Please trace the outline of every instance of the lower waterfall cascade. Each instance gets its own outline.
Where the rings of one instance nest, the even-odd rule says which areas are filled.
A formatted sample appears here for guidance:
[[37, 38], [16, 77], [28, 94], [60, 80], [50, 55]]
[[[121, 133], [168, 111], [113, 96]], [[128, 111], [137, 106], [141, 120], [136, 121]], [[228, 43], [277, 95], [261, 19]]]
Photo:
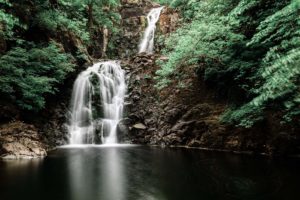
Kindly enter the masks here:
[[117, 126], [123, 114], [123, 106], [126, 89], [125, 76], [125, 72], [121, 67], [119, 61], [108, 61], [97, 63], [90, 67], [86, 70], [79, 74], [74, 84], [71, 102], [71, 112], [69, 129], [70, 139], [70, 144], [113, 144], [117, 143]]

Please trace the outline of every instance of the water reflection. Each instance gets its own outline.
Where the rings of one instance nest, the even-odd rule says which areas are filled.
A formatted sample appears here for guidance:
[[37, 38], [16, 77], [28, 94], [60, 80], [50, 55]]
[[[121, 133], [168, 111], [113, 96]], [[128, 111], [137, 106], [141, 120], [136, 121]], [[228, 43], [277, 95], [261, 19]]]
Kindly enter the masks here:
[[[184, 149], [166, 149], [142, 147], [129, 148], [125, 146], [105, 147], [106, 146], [91, 146], [88, 148], [81, 147], [73, 149], [72, 148], [63, 150], [67, 159], [69, 194], [64, 196], [70, 196], [69, 200], [167, 200], [198, 199], [199, 195], [205, 200], [247, 199], [251, 200], [280, 199], [283, 197], [282, 193], [285, 188], [286, 180], [291, 181], [291, 172], [285, 169], [282, 171], [274, 163], [249, 157], [244, 157], [227, 154], [219, 154], [195, 151]], [[285, 195], [290, 195], [294, 197], [292, 190], [288, 190]], [[294, 172], [299, 178], [299, 173]], [[295, 187], [293, 184], [288, 187]]]
[[8, 171], [6, 172], [15, 172], [16, 169], [24, 169], [29, 168], [34, 170], [38, 168], [42, 164], [43, 160], [41, 159], [25, 159], [9, 160], [11, 159], [4, 160], [6, 159], [2, 160], [0, 158], [0, 166], [2, 170], [4, 169]]
[[298, 184], [300, 177], [300, 160], [286, 160], [272, 161], [250, 157], [219, 153], [212, 153], [186, 149], [166, 149], [137, 146], [132, 148], [127, 146], [104, 147], [91, 146], [87, 147], [68, 147], [53, 152], [42, 162], [28, 161], [22, 161], [0, 162], [0, 200], [27, 200], [117, 200], [193, 200], [197, 199], [208, 200], [267, 200], [300, 199]]
[[[32, 184], [36, 183], [39, 177], [39, 170], [43, 163], [43, 160], [36, 159], [22, 160], [0, 160], [0, 200], [9, 200], [20, 199], [20, 197], [34, 196], [31, 194], [32, 190], [39, 191], [39, 184]], [[38, 195], [37, 191], [35, 195]]]
[[101, 178], [102, 186], [100, 189], [104, 195], [104, 199], [112, 199], [121, 200], [125, 199], [126, 196], [125, 191], [126, 191], [125, 184], [126, 177], [123, 177], [126, 175], [123, 171], [122, 157], [120, 157], [119, 152], [116, 148], [111, 148], [107, 153], [103, 155], [103, 168], [101, 169], [103, 174], [102, 175], [102, 180]]
[[123, 171], [122, 157], [120, 155], [120, 151], [119, 147], [107, 147], [102, 149], [100, 154], [96, 147], [95, 148], [83, 149], [78, 149], [74, 151], [78, 152], [73, 154], [69, 158], [68, 164], [69, 166], [69, 182], [71, 194], [72, 199], [77, 200], [90, 199], [97, 200], [95, 199], [108, 200], [122, 200], [126, 198], [125, 191], [126, 191], [125, 184], [126, 177], [123, 177], [126, 175]]

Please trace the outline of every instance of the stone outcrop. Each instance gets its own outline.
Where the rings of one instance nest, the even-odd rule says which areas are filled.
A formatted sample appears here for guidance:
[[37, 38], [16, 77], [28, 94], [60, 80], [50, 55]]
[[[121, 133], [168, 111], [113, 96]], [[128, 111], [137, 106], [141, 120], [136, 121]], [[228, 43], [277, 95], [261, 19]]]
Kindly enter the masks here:
[[47, 146], [42, 142], [39, 134], [37, 128], [32, 125], [26, 124], [20, 121], [16, 121], [5, 125], [0, 126], [0, 157], [3, 158], [9, 159], [32, 158], [43, 157], [47, 154], [46, 152]]

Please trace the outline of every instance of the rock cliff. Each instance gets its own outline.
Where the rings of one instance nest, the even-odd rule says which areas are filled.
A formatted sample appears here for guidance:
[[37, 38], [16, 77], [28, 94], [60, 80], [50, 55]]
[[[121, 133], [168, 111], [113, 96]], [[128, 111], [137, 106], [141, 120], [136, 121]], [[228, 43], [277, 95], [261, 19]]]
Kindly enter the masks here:
[[142, 54], [131, 58], [123, 63], [128, 69], [129, 89], [128, 87], [129, 96], [127, 104], [127, 118], [123, 120], [121, 125], [124, 133], [124, 124], [128, 126], [127, 132], [123, 139], [136, 144], [145, 144], [167, 146], [183, 146], [200, 148], [205, 149], [249, 153], [254, 154], [281, 155], [294, 154], [299, 153], [299, 136], [297, 131], [297, 127], [288, 127], [278, 128], [279, 121], [276, 122], [276, 117], [270, 117], [269, 121], [265, 121], [261, 124], [251, 129], [244, 129], [222, 124], [220, 118], [228, 106], [225, 100], [218, 97], [216, 91], [207, 86], [201, 73], [191, 70], [185, 72], [188, 78], [184, 79], [186, 87], [180, 89], [176, 80], [174, 80], [172, 85], [165, 89], [159, 90], [155, 88], [155, 73], [158, 67], [156, 61], [166, 58], [158, 54], [154, 55], [146, 55]]

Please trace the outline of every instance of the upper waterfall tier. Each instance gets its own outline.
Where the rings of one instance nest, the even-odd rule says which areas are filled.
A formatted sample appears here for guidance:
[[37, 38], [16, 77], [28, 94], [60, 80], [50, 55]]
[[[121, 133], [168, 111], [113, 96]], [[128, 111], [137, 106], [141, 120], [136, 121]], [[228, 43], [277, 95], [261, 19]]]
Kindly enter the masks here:
[[70, 139], [70, 144], [95, 144], [99, 143], [112, 144], [117, 143], [117, 128], [119, 121], [122, 117], [124, 100], [126, 90], [125, 77], [125, 72], [121, 68], [119, 61], [107, 61], [95, 64], [91, 67], [79, 74], [75, 82], [71, 102], [71, 113], [69, 129]]
[[154, 46], [154, 39], [156, 27], [156, 24], [159, 19], [161, 12], [162, 11], [164, 7], [158, 7], [160, 8], [155, 8], [151, 10], [147, 16], [148, 25], [146, 29], [142, 40], [139, 46], [139, 53], [143, 53], [143, 52], [151, 54], [152, 52], [153, 54]]

